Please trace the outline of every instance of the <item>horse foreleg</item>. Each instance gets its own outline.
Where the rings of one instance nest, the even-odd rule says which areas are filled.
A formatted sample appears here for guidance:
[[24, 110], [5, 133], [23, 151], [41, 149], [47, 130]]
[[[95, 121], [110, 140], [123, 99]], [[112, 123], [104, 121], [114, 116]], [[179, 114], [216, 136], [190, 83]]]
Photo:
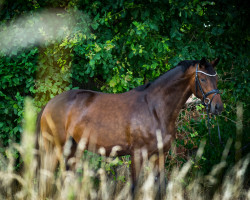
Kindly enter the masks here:
[[135, 163], [135, 159], [134, 156], [131, 156], [131, 167], [130, 167], [132, 182], [131, 189], [132, 195], [134, 195], [135, 189], [137, 178]]
[[141, 152], [136, 152], [131, 155], [131, 168], [130, 166], [131, 171], [132, 181], [131, 190], [133, 198], [134, 198], [135, 194], [135, 192], [136, 188], [140, 173], [142, 165], [142, 157], [140, 153]]
[[163, 198], [165, 194], [166, 185], [165, 174], [165, 163], [166, 153], [164, 153], [159, 155], [158, 155], [154, 162], [155, 171], [156, 171], [155, 181], [158, 186], [158, 191], [156, 195], [156, 199], [163, 199]]

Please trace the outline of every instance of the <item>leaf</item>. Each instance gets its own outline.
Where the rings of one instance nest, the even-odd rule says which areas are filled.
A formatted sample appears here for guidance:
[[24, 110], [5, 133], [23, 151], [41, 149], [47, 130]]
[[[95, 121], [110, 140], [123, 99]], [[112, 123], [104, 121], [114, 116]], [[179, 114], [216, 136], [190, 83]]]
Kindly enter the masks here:
[[93, 66], [94, 64], [95, 66], [95, 60], [93, 59], [91, 60], [90, 60], [89, 64]]
[[95, 30], [97, 30], [99, 26], [100, 25], [96, 22], [95, 22], [91, 24], [91, 27]]
[[116, 81], [117, 80], [113, 79], [109, 82], [110, 87], [114, 87], [116, 85]]

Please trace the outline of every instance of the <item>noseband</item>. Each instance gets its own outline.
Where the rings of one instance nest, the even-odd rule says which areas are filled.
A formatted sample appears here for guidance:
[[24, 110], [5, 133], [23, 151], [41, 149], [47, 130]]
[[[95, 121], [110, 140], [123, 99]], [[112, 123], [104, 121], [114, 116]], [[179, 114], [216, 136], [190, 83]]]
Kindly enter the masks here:
[[[198, 63], [196, 67], [195, 82], [195, 92], [197, 97], [197, 88], [198, 86], [202, 94], [202, 104], [206, 107], [208, 119], [208, 127], [210, 139], [210, 144], [212, 144], [211, 141], [210, 122], [209, 124], [210, 119], [209, 114], [209, 113], [211, 106], [211, 104], [215, 96], [221, 92], [217, 89], [214, 89], [206, 93], [204, 93], [204, 92], [201, 85], [200, 81], [198, 77], [198, 73], [202, 73], [208, 76], [212, 77], [217, 76], [217, 73], [213, 74], [215, 75], [208, 74], [202, 71], [199, 71], [198, 68]], [[219, 125], [217, 121], [218, 129], [218, 133], [220, 142], [221, 144], [221, 138], [219, 129]], [[211, 99], [211, 100], [207, 97], [211, 94], [214, 94]]]

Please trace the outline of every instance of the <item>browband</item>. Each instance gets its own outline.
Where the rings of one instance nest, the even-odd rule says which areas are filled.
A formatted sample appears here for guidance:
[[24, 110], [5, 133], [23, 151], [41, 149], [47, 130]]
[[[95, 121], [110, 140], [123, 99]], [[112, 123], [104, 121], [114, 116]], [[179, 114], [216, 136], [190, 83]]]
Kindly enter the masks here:
[[198, 72], [202, 73], [208, 76], [216, 76], [217, 75], [217, 71], [214, 75], [208, 74], [205, 72], [201, 71], [197, 70], [199, 71], [195, 71]]

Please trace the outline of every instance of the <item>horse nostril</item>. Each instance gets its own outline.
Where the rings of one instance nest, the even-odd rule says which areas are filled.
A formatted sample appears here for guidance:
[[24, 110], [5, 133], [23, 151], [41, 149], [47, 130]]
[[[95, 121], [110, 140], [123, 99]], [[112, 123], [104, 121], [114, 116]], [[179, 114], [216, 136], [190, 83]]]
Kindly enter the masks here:
[[219, 105], [221, 104], [216, 103], [215, 106], [215, 110], [221, 112], [223, 110], [223, 106]]
[[216, 102], [214, 109], [216, 113], [220, 112], [219, 106]]

